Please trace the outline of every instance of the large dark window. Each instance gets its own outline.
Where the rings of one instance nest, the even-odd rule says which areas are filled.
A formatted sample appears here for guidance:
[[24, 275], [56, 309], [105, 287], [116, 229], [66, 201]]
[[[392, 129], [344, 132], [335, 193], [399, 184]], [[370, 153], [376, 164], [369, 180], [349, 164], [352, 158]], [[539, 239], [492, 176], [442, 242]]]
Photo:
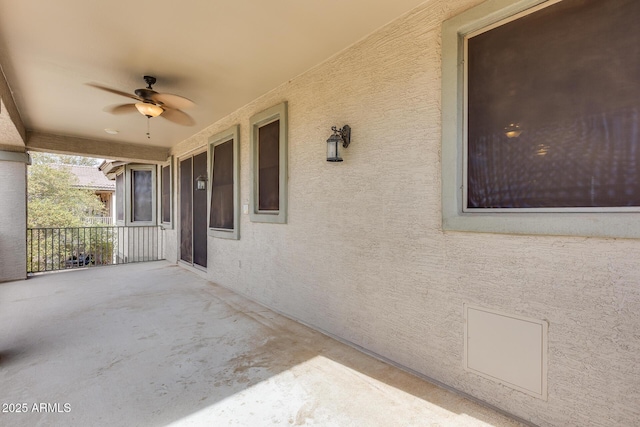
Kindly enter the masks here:
[[230, 140], [214, 146], [213, 151], [213, 162], [210, 209], [210, 220], [209, 227], [213, 228], [233, 230], [234, 226], [234, 171], [233, 140]]
[[636, 0], [565, 0], [467, 37], [467, 157], [466, 208], [607, 208], [640, 206], [640, 24], [640, 3]]

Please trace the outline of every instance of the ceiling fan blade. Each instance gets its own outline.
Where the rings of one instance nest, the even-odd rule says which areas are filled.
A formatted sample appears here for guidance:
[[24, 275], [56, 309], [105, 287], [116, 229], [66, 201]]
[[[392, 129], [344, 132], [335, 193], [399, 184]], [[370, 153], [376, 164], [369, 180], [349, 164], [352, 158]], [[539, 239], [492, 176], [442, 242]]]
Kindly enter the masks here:
[[187, 98], [180, 96], [172, 94], [164, 93], [155, 93], [150, 95], [150, 99], [154, 101], [154, 102], [158, 102], [167, 107], [173, 109], [184, 109], [192, 107], [196, 104]]
[[130, 113], [137, 112], [137, 110], [134, 104], [128, 103], [130, 104], [123, 104], [107, 107], [103, 111], [116, 115], [126, 114]]
[[185, 126], [191, 126], [195, 125], [195, 120], [191, 116], [184, 112], [178, 109], [166, 109], [160, 117], [163, 117], [168, 120], [174, 123]]
[[96, 84], [92, 83], [87, 83], [87, 85], [104, 91], [123, 96], [139, 101], [143, 101], [143, 99], [135, 95], [114, 89]]

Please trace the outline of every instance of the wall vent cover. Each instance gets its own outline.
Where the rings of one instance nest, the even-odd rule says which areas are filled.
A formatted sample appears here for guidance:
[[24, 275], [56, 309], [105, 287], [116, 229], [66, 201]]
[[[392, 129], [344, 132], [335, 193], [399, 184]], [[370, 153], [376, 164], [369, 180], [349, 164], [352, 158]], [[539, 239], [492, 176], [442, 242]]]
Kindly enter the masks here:
[[468, 371], [541, 399], [547, 400], [547, 343], [548, 321], [533, 319], [497, 311], [464, 303], [464, 368]]

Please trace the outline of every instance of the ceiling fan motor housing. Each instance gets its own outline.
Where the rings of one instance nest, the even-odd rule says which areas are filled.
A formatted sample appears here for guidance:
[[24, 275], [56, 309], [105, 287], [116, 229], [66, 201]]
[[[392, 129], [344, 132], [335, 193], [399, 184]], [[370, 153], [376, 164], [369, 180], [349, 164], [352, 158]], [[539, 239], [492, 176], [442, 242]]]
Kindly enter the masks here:
[[157, 105], [159, 104], [152, 98], [158, 93], [152, 89], [152, 85], [156, 83], [156, 78], [151, 76], [144, 76], [144, 79], [148, 86], [145, 88], [136, 89], [134, 92], [135, 94], [144, 100], [144, 102], [153, 103]]

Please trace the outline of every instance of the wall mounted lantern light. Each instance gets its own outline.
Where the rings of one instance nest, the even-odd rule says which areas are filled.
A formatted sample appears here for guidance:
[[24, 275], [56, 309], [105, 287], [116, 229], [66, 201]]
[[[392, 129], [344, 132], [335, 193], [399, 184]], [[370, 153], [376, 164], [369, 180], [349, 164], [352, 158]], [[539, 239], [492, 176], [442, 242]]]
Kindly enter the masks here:
[[333, 125], [332, 129], [333, 133], [327, 141], [327, 162], [342, 162], [343, 160], [339, 155], [338, 149], [338, 145], [342, 143], [343, 148], [347, 148], [350, 143], [351, 129], [349, 125], [345, 125], [339, 129]]
[[196, 190], [206, 190], [206, 186], [207, 180], [208, 180], [206, 175], [199, 175], [196, 179]]

